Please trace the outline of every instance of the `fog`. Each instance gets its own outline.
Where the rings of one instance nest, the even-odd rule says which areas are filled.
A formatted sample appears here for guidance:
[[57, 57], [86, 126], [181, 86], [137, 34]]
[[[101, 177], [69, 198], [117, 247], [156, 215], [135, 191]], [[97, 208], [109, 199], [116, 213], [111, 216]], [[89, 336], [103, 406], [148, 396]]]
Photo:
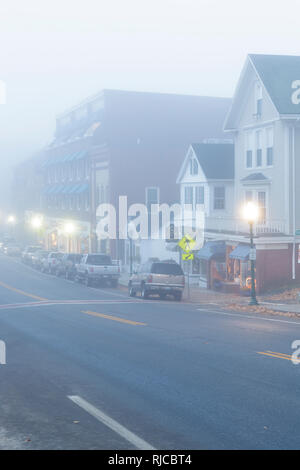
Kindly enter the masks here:
[[1, 1], [0, 22], [0, 79], [6, 83], [7, 93], [5, 104], [0, 105], [1, 205], [9, 204], [9, 188], [13, 165], [31, 155], [52, 139], [56, 115], [88, 96], [104, 88], [231, 97], [247, 53], [298, 54], [300, 37], [297, 0], [287, 0], [283, 3], [269, 0], [245, 2], [230, 0], [226, 2], [213, 0], [103, 0], [79, 2], [66, 0], [38, 1]]

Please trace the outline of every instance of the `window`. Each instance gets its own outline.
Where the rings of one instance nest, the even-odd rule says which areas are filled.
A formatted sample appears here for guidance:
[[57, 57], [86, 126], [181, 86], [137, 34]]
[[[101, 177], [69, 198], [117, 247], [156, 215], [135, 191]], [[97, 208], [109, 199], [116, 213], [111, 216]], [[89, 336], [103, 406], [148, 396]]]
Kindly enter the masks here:
[[193, 204], [193, 187], [185, 187], [185, 192], [184, 203], [187, 204]]
[[262, 112], [262, 87], [260, 83], [258, 82], [256, 82], [255, 87], [255, 115], [260, 116], [261, 116]]
[[246, 167], [248, 168], [252, 168], [253, 165], [252, 160], [252, 150], [247, 150], [246, 155]]
[[252, 202], [253, 198], [253, 194], [252, 191], [246, 191], [245, 194], [245, 201], [248, 202]]
[[197, 175], [198, 173], [198, 163], [196, 159], [195, 158], [191, 158], [190, 161], [190, 174], [193, 175]]
[[258, 222], [261, 224], [265, 224], [266, 223], [267, 215], [267, 195], [266, 191], [260, 190], [246, 190], [245, 193], [245, 202], [249, 202], [253, 201], [254, 202], [258, 205], [259, 209], [259, 218]]
[[262, 167], [262, 131], [260, 130], [258, 131], [256, 131], [256, 167]]
[[158, 204], [159, 202], [159, 188], [157, 187], [150, 187], [146, 188], [146, 204], [148, 207], [152, 205], [150, 204]]
[[215, 187], [214, 190], [214, 209], [217, 210], [221, 210], [225, 209], [225, 187], [223, 186], [219, 186], [221, 187]]
[[204, 187], [202, 186], [197, 186], [195, 189], [195, 203], [198, 204], [204, 204]]
[[273, 128], [270, 128], [266, 129], [266, 136], [267, 152], [267, 156], [266, 154], [267, 160], [267, 166], [273, 166]]
[[266, 206], [266, 192], [264, 191], [259, 191], [257, 195], [259, 210], [259, 221], [261, 224], [265, 224], [266, 222], [267, 211]]
[[253, 133], [251, 132], [247, 132], [246, 135], [246, 168], [252, 168], [253, 166]]

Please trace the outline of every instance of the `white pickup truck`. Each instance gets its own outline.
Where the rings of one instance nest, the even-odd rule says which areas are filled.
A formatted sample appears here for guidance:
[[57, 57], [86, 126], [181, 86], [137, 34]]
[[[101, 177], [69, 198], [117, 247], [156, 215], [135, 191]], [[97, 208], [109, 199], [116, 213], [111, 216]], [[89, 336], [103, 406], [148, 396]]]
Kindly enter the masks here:
[[105, 283], [107, 280], [112, 287], [117, 287], [120, 274], [120, 267], [116, 264], [113, 263], [110, 256], [105, 254], [94, 253], [83, 255], [83, 256], [80, 262], [77, 266], [77, 280], [83, 282], [88, 286], [98, 282], [104, 281]]

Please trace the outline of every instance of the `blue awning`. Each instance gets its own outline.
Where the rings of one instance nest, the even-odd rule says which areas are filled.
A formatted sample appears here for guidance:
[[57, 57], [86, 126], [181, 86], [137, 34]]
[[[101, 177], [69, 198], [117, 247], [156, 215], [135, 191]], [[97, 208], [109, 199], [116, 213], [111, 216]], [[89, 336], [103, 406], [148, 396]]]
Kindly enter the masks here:
[[87, 191], [89, 187], [89, 185], [87, 184], [82, 184], [78, 189], [77, 187], [76, 193], [79, 194]]
[[217, 242], [209, 241], [196, 253], [196, 257], [201, 258], [199, 259], [209, 260], [214, 257], [220, 256], [224, 256], [225, 258], [226, 251], [226, 247], [224, 242]]
[[81, 151], [77, 151], [70, 153], [64, 153], [57, 156], [56, 157], [52, 157], [43, 162], [42, 167], [43, 168], [59, 163], [63, 163], [80, 160], [86, 157], [86, 156], [88, 152], [87, 150], [79, 150]]
[[243, 261], [247, 261], [249, 258], [250, 249], [250, 245], [241, 245], [243, 244], [239, 245], [229, 254], [229, 258], [234, 259], [238, 259]]

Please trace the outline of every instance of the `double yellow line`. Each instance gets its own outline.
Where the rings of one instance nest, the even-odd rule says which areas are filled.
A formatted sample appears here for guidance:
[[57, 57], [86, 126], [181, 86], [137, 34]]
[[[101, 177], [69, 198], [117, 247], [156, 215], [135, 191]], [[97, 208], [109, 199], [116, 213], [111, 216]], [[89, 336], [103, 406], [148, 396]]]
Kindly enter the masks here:
[[[278, 359], [283, 359], [287, 360], [292, 361], [292, 355], [270, 351], [266, 351], [264, 352], [256, 352], [259, 354], [271, 357], [280, 358]], [[299, 362], [300, 364], [300, 359]]]
[[31, 294], [16, 288], [9, 285], [5, 283], [0, 281], [0, 286], [5, 288], [8, 290], [15, 292], [24, 296], [32, 298], [36, 300], [45, 301], [49, 300], [48, 299]]

